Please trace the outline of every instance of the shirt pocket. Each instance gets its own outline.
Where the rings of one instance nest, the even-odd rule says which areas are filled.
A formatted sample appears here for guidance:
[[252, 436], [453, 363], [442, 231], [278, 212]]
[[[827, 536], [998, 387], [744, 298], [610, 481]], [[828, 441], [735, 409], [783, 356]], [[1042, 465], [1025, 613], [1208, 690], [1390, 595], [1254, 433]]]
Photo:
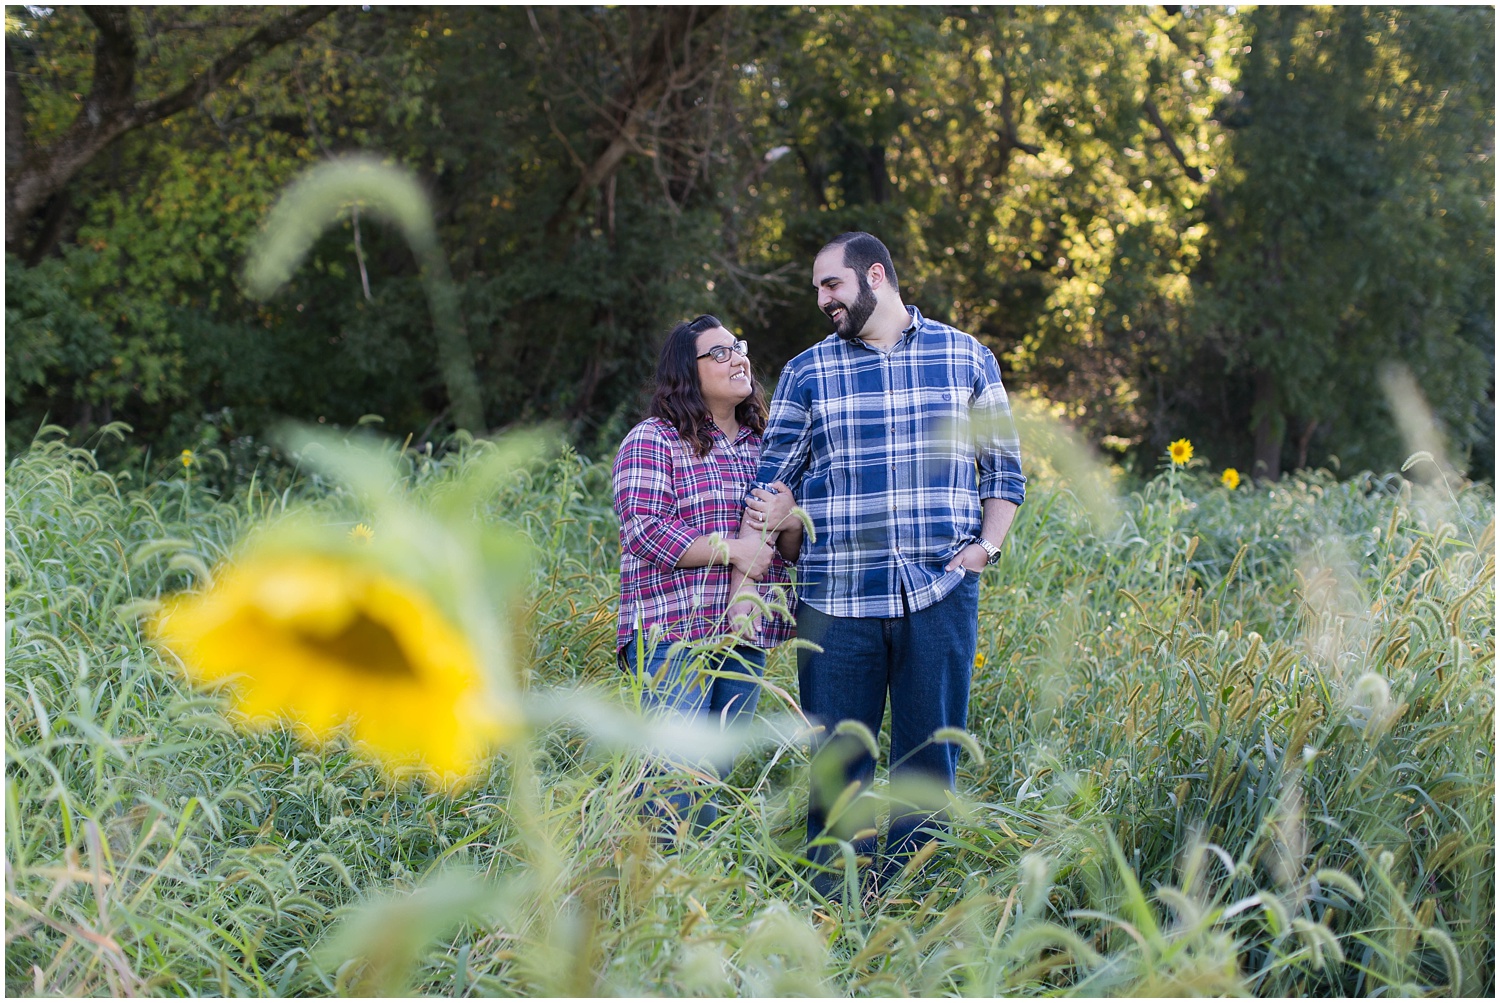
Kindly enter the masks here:
[[969, 417], [972, 389], [966, 386], [931, 385], [915, 387], [912, 392], [913, 415], [924, 441], [962, 443], [969, 439]]

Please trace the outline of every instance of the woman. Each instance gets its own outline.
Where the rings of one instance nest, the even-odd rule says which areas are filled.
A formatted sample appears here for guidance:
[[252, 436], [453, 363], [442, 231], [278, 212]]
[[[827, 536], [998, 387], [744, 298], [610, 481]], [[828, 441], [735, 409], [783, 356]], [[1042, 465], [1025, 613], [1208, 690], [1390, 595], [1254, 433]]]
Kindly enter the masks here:
[[[791, 493], [783, 483], [749, 494], [758, 464], [767, 408], [750, 370], [746, 347], [713, 316], [704, 315], [674, 327], [662, 347], [649, 416], [627, 434], [614, 463], [614, 502], [621, 526], [621, 598], [616, 649], [624, 667], [640, 678], [646, 706], [690, 717], [712, 715], [726, 724], [754, 713], [766, 650], [790, 638], [794, 622], [777, 612], [744, 616], [755, 607], [740, 600], [729, 616], [731, 567], [745, 573], [764, 597], [789, 581], [785, 560], [794, 560], [803, 536]], [[736, 532], [746, 500], [768, 528], [782, 530], [774, 550], [765, 537], [740, 539]], [[692, 808], [692, 796], [680, 790], [668, 793], [667, 806], [680, 819]], [[694, 813], [697, 825], [709, 824], [718, 812], [710, 800]], [[712, 767], [722, 774], [729, 764], [716, 763]], [[790, 610], [790, 596], [780, 600]]]

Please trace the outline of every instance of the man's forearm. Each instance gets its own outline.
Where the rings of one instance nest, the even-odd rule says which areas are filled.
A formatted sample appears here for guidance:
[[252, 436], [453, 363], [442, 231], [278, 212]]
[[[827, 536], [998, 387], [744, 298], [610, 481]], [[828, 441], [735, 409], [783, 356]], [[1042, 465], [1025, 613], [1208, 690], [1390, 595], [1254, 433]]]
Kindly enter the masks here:
[[790, 524], [775, 535], [774, 545], [784, 560], [791, 563], [796, 563], [800, 554], [800, 549], [804, 535], [804, 528], [800, 518], [793, 518]]
[[984, 498], [982, 502], [983, 513], [981, 537], [997, 548], [1002, 547], [1019, 507], [1013, 502], [998, 498]]

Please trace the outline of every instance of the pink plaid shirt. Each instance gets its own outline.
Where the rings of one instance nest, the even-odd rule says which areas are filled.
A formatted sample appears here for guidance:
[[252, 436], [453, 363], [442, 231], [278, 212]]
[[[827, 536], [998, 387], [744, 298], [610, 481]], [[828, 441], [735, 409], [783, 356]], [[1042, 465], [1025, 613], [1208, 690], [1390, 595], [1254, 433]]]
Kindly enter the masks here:
[[[729, 538], [736, 534], [744, 504], [760, 459], [760, 437], [743, 427], [733, 443], [715, 426], [709, 426], [715, 442], [708, 456], [700, 456], [669, 422], [653, 417], [641, 422], [626, 435], [613, 465], [614, 505], [621, 524], [621, 591], [617, 651], [627, 644], [637, 629], [668, 641], [692, 640], [724, 633], [730, 570], [726, 564], [678, 569], [676, 563], [697, 537], [718, 532]], [[759, 620], [752, 643], [768, 649], [790, 638], [795, 624], [785, 617], [767, 616]], [[760, 586], [763, 596], [779, 585], [791, 609], [788, 567], [777, 554]]]

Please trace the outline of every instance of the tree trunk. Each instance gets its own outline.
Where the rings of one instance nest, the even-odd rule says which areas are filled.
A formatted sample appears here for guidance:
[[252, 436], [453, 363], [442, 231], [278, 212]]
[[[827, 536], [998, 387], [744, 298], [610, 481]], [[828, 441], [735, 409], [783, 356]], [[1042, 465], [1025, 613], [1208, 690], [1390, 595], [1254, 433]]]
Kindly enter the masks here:
[[1281, 452], [1285, 429], [1285, 424], [1277, 405], [1277, 386], [1274, 374], [1264, 369], [1257, 369], [1254, 380], [1255, 395], [1252, 413], [1254, 424], [1254, 477], [1275, 480], [1281, 477]]
[[5, 93], [5, 170], [7, 178], [19, 168], [24, 159], [26, 151], [26, 138], [24, 127], [27, 105], [24, 94], [18, 83], [19, 78], [15, 66], [10, 35], [6, 34], [5, 42], [5, 74], [6, 78]]
[[51, 198], [47, 204], [40, 230], [30, 248], [25, 255], [24, 260], [27, 268], [34, 267], [50, 254], [61, 235], [63, 223], [71, 206], [71, 195], [68, 189], [63, 189]]
[[1313, 436], [1318, 426], [1319, 422], [1315, 419], [1307, 422], [1298, 442], [1298, 454], [1297, 465], [1298, 469], [1306, 469], [1308, 465], [1308, 454]]
[[996, 140], [989, 175], [997, 179], [1003, 177], [1007, 171], [1015, 152], [1020, 151], [1034, 156], [1043, 151], [1041, 147], [1020, 141], [1016, 123], [1016, 110], [1013, 81], [1010, 73], [1003, 68], [997, 45], [997, 51], [993, 60], [1001, 78], [1001, 90], [999, 111], [1003, 126], [996, 134]]

